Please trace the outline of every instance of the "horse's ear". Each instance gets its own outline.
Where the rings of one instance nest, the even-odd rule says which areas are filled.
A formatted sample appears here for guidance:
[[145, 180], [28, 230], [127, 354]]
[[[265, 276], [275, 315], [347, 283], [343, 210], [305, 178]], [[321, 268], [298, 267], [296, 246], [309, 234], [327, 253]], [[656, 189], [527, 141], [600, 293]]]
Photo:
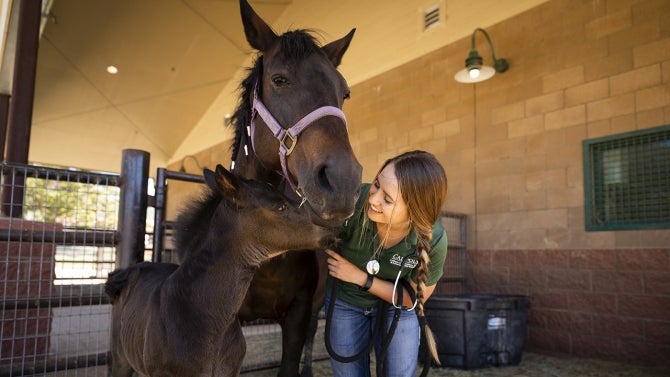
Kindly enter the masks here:
[[240, 11], [246, 37], [247, 40], [252, 47], [262, 52], [269, 50], [274, 44], [278, 37], [274, 32], [257, 14], [249, 4], [247, 0], [240, 0]]
[[234, 198], [237, 192], [238, 184], [238, 178], [219, 164], [216, 168], [216, 173], [206, 168], [204, 171], [204, 175], [205, 181], [209, 187], [213, 190], [229, 197]]
[[354, 27], [347, 35], [340, 39], [329, 43], [321, 48], [326, 54], [329, 58], [335, 67], [337, 67], [340, 65], [342, 58], [344, 54], [348, 48], [356, 29]]

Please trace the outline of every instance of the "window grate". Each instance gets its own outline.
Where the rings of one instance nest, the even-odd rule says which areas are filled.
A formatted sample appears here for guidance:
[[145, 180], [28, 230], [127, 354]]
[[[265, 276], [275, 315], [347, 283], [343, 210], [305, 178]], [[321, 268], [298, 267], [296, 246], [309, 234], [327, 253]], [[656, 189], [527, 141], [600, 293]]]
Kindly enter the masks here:
[[583, 141], [585, 200], [585, 226], [587, 231], [645, 229], [659, 229], [670, 228], [670, 125]]

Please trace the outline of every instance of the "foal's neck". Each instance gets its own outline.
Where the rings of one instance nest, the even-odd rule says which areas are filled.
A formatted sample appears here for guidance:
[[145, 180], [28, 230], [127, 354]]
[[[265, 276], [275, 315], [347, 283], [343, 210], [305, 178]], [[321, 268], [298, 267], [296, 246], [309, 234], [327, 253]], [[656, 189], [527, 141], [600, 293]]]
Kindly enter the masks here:
[[[250, 242], [244, 242], [245, 237], [228, 231], [218, 233], [213, 239], [207, 239], [200, 245], [200, 249], [189, 254], [166, 283], [169, 287], [171, 299], [180, 300], [187, 296], [191, 307], [195, 311], [204, 311], [215, 314], [209, 318], [223, 319], [235, 315], [243, 300], [257, 266], [246, 261], [244, 255], [259, 251], [251, 250]], [[235, 229], [234, 223], [228, 229]]]

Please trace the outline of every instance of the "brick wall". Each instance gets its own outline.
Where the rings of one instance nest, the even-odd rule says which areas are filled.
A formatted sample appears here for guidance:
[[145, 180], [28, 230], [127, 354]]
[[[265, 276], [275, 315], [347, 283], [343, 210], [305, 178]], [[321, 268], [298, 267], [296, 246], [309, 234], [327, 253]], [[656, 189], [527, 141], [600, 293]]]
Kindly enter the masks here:
[[[31, 308], [27, 301], [51, 296], [54, 287], [55, 271], [55, 245], [38, 242], [21, 242], [5, 241], [0, 243], [0, 277], [0, 291], [3, 295], [3, 307], [0, 314], [1, 343], [0, 348], [0, 365], [10, 364], [23, 361], [27, 363], [42, 361], [47, 357], [49, 344], [52, 317], [51, 308]], [[37, 234], [62, 230], [61, 224], [33, 222], [20, 219], [0, 218], [0, 229], [12, 232], [29, 231]]]
[[[354, 151], [364, 167], [364, 180], [369, 181], [385, 159], [409, 149], [423, 149], [433, 152], [445, 166], [449, 179], [449, 197], [446, 210], [468, 214], [468, 286], [471, 293], [508, 293], [532, 295], [533, 302], [528, 321], [528, 350], [551, 353], [669, 365], [670, 345], [670, 230], [591, 232], [584, 231], [583, 182], [581, 145], [584, 139], [670, 124], [670, 2], [663, 0], [552, 0], [496, 25], [485, 26], [495, 46], [496, 56], [508, 59], [511, 69], [479, 84], [459, 84], [452, 77], [463, 65], [472, 41], [468, 37], [352, 87], [352, 98], [344, 104]], [[490, 65], [490, 52], [482, 35], [477, 35], [477, 49]]]
[[570, 250], [478, 250], [470, 252], [468, 278], [471, 289], [479, 293], [486, 292], [524, 294], [533, 297], [532, 308], [529, 313], [527, 349], [550, 354], [566, 354], [646, 364], [667, 363], [670, 335], [670, 324], [668, 313], [670, 306], [670, 252], [666, 249]]

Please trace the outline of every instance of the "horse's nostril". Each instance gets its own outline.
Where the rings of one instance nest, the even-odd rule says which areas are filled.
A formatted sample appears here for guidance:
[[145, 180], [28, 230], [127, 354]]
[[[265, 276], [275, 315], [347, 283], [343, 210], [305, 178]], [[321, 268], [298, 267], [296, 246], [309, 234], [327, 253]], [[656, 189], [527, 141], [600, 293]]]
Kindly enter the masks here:
[[327, 172], [327, 166], [325, 165], [318, 170], [317, 179], [320, 186], [323, 189], [331, 190], [332, 188]]

